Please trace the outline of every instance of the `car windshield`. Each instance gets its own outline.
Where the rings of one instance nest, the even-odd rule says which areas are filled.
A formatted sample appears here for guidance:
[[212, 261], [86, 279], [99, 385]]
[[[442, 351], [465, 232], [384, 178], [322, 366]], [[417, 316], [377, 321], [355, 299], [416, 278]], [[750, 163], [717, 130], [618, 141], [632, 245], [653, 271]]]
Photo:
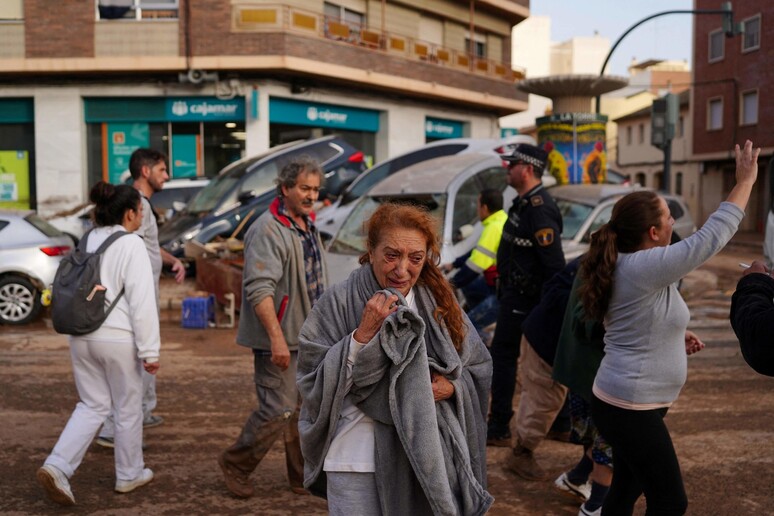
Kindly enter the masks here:
[[390, 201], [419, 205], [427, 209], [431, 215], [438, 221], [439, 234], [443, 235], [443, 222], [447, 198], [447, 194], [424, 194], [408, 196], [389, 196], [377, 197], [369, 196], [361, 199], [347, 218], [335, 238], [330, 244], [329, 251], [334, 253], [359, 255], [366, 251], [364, 223], [382, 203]]
[[562, 239], [574, 239], [593, 210], [592, 206], [587, 205], [564, 199], [555, 199], [561, 213], [563, 226]]
[[[188, 204], [186, 210], [190, 213], [198, 213], [209, 212], [215, 209], [221, 200], [225, 201], [222, 205], [227, 205], [236, 202], [237, 192], [233, 192], [233, 195], [225, 196], [239, 181], [253, 164], [264, 156], [259, 156], [254, 158], [246, 160], [236, 165], [234, 168], [228, 169], [218, 176], [213, 178]], [[274, 178], [277, 177], [276, 170], [273, 168], [266, 170], [266, 182], [269, 188], [274, 187]], [[260, 174], [263, 172], [259, 171], [255, 174]], [[267, 176], [272, 173], [271, 177]]]

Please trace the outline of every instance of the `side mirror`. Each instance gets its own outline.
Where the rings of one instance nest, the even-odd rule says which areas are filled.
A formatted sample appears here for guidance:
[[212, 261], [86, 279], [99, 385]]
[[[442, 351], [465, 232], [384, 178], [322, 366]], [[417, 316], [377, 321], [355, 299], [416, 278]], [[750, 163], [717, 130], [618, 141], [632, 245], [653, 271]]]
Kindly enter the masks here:
[[256, 197], [257, 192], [254, 190], [250, 190], [248, 191], [244, 191], [239, 194], [237, 199], [240, 204], [244, 204], [248, 201], [255, 197]]

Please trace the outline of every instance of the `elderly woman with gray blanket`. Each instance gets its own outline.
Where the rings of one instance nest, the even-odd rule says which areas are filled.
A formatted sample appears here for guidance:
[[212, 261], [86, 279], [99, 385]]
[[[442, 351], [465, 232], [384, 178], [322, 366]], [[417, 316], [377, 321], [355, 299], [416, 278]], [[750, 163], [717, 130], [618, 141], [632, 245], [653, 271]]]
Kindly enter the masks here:
[[298, 387], [303, 399], [299, 427], [305, 464], [305, 487], [315, 494], [327, 497], [330, 514], [399, 515], [478, 515], [486, 513], [494, 499], [486, 490], [486, 413], [491, 377], [491, 357], [468, 319], [461, 310], [446, 279], [438, 269], [439, 251], [435, 220], [424, 210], [411, 206], [389, 203], [380, 206], [366, 223], [366, 251], [360, 258], [361, 265], [347, 280], [327, 290], [307, 319], [299, 336]]

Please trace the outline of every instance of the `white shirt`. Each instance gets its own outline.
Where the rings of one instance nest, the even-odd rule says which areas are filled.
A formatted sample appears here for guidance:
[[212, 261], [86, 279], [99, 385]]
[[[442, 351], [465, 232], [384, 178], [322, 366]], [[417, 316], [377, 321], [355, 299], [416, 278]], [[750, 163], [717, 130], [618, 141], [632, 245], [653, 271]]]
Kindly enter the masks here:
[[[344, 399], [335, 434], [327, 453], [324, 463], [323, 471], [375, 473], [374, 430], [373, 420], [352, 403], [351, 398], [348, 394]], [[350, 336], [350, 345], [346, 368], [346, 392], [350, 391], [352, 384], [352, 371], [359, 351], [368, 344], [355, 341], [354, 330]], [[412, 288], [406, 297], [407, 306], [416, 313], [415, 293]]]

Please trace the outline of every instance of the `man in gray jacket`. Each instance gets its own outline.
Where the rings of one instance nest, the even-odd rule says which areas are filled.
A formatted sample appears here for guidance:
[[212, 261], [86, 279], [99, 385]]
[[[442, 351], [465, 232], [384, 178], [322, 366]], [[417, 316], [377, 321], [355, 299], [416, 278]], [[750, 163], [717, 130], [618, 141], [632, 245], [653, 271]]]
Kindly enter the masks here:
[[246, 233], [244, 261], [242, 303], [236, 343], [253, 349], [255, 374], [254, 379], [259, 405], [249, 416], [236, 442], [220, 454], [219, 461], [228, 490], [237, 497], [248, 498], [255, 493], [249, 477], [279, 436], [284, 433], [287, 465], [291, 490], [303, 494], [303, 464], [298, 435], [298, 418], [300, 403], [296, 382], [298, 335], [303, 322], [322, 293], [328, 279], [319, 234], [314, 225], [313, 205], [318, 198], [323, 172], [318, 163], [311, 159], [301, 158], [291, 162], [282, 169], [277, 178], [278, 196], [267, 211], [256, 220]]

